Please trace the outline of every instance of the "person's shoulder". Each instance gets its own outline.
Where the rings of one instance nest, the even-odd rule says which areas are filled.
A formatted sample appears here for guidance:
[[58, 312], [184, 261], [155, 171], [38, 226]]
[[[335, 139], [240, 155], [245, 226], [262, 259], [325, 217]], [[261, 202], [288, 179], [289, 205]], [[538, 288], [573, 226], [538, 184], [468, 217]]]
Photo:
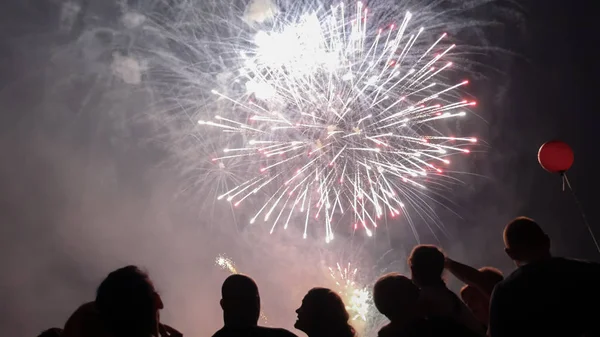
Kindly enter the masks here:
[[509, 285], [517, 280], [522, 277], [522, 276], [518, 269], [517, 269], [510, 274], [501, 281], [497, 283], [494, 287], [494, 291], [498, 290], [498, 289], [507, 287], [507, 285]]
[[600, 263], [589, 261], [573, 259], [560, 258], [559, 262], [563, 267], [556, 267], [563, 272], [581, 280], [586, 280], [592, 283], [600, 281]]
[[220, 329], [213, 334], [212, 337], [223, 337], [227, 335], [227, 333], [225, 331], [225, 327], [224, 327]]
[[217, 331], [212, 337], [225, 337], [242, 336], [265, 337], [298, 337], [290, 331], [280, 328], [274, 328], [258, 326], [250, 326], [252, 327], [234, 328], [228, 327], [224, 327]]
[[275, 328], [258, 326], [257, 328], [260, 332], [260, 334], [264, 336], [275, 337], [297, 337], [295, 334], [285, 329], [281, 328]]
[[510, 293], [512, 288], [514, 288], [514, 284], [519, 282], [519, 278], [522, 277], [518, 275], [514, 275], [516, 270], [503, 280], [496, 284], [492, 292], [491, 298], [491, 302], [497, 302], [498, 298], [501, 297], [506, 296], [507, 293]]
[[380, 328], [380, 329], [378, 332], [378, 337], [392, 337], [393, 334], [392, 331], [391, 323], [388, 323], [388, 324]]
[[468, 337], [475, 337], [481, 336], [485, 333], [483, 327], [479, 328], [480, 332], [476, 332], [462, 323], [448, 317], [431, 317], [421, 323], [421, 330], [425, 335], [432, 336], [445, 336]]
[[554, 263], [560, 265], [571, 266], [577, 268], [587, 269], [598, 270], [600, 269], [600, 263], [589, 261], [584, 260], [567, 258], [558, 257], [552, 259]]
[[532, 273], [537, 275], [537, 270], [532, 270], [538, 268], [530, 268], [533, 266], [528, 265], [522, 266], [517, 268], [513, 271], [501, 281], [494, 286], [494, 292], [512, 288], [516, 284], [523, 282], [527, 282]]
[[425, 319], [418, 319], [411, 322], [410, 324], [398, 326], [391, 322], [381, 328], [378, 332], [377, 337], [403, 337], [422, 336], [424, 337], [428, 335], [422, 333], [423, 331], [423, 326], [422, 321]]

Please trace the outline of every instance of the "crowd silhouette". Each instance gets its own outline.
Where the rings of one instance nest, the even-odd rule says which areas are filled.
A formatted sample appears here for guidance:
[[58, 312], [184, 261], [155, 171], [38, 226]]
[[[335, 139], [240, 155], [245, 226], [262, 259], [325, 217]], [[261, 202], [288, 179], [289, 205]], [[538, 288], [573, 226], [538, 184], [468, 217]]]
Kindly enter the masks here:
[[[438, 247], [431, 245], [417, 245], [409, 256], [410, 278], [395, 272], [381, 276], [373, 286], [373, 298], [376, 309], [390, 321], [379, 330], [378, 337], [430, 337], [439, 336], [474, 337], [478, 336], [505, 337], [531, 336], [550, 337], [600, 336], [600, 329], [596, 321], [600, 316], [600, 264], [551, 256], [550, 251], [550, 239], [538, 224], [529, 218], [520, 217], [507, 224], [503, 234], [506, 253], [518, 267], [505, 279], [500, 271], [492, 267], [477, 269], [450, 259]], [[62, 329], [53, 328], [40, 333], [40, 337], [178, 337], [183, 334], [160, 321], [159, 313], [164, 305], [148, 275], [136, 266], [126, 266], [110, 273], [97, 289], [95, 300], [79, 307], [71, 316]], [[212, 337], [297, 337], [294, 333], [284, 329], [258, 326], [261, 304], [258, 286], [250, 276], [235, 274], [228, 277], [222, 285], [220, 305], [223, 311], [223, 326]], [[350, 318], [342, 298], [331, 289], [317, 287], [308, 291], [297, 311], [297, 320], [293, 327], [311, 337], [355, 337], [356, 333], [350, 322]], [[448, 288], [442, 276], [445, 270], [464, 283], [459, 296]]]

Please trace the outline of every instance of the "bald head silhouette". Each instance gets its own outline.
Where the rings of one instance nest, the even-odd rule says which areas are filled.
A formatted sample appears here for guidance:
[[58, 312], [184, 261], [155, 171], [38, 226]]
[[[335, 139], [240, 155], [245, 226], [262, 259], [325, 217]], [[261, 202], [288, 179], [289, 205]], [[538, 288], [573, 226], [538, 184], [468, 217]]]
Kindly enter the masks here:
[[226, 326], [256, 326], [260, 315], [260, 298], [258, 288], [253, 279], [245, 275], [239, 274], [235, 274], [228, 277], [224, 282], [221, 289], [222, 297], [220, 303], [223, 310], [224, 322]]
[[550, 256], [550, 239], [538, 224], [532, 219], [525, 217], [518, 217], [510, 222], [504, 229], [504, 236], [505, 250], [508, 256], [518, 265], [524, 264]]
[[445, 256], [441, 250], [436, 246], [432, 245], [419, 245], [414, 247], [408, 260], [412, 276], [412, 281], [420, 287], [429, 286], [436, 286], [443, 283], [442, 276], [444, 270]]

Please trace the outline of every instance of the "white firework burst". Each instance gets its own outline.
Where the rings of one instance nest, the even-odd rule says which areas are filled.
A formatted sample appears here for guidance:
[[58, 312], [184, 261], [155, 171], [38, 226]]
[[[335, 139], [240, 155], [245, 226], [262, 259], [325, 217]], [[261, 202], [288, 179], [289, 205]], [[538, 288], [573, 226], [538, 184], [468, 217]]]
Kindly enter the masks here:
[[408, 12], [399, 25], [392, 24], [384, 29], [371, 29], [368, 11], [359, 1], [353, 11], [340, 4], [323, 13], [311, 12], [300, 16], [298, 21], [256, 34], [254, 47], [239, 52], [241, 64], [236, 81], [243, 83], [247, 90], [243, 95], [233, 96], [212, 90], [216, 98], [230, 101], [234, 112], [226, 117], [218, 115], [212, 120], [200, 120], [198, 124], [220, 128], [227, 133], [241, 134], [245, 140], [241, 146], [223, 149], [222, 155], [212, 159], [219, 163], [234, 158], [246, 158], [249, 171], [257, 174], [219, 196], [237, 205], [264, 190], [270, 195], [252, 218], [251, 223], [260, 218], [273, 221], [272, 232], [279, 222], [286, 228], [293, 211], [305, 212], [305, 238], [310, 217], [321, 218], [326, 230], [326, 241], [333, 239], [332, 221], [335, 214], [351, 211], [355, 226], [362, 226], [369, 237], [384, 213], [397, 217], [415, 189], [425, 189], [427, 176], [443, 174], [442, 167], [449, 164], [448, 155], [470, 151], [463, 146], [476, 142], [475, 137], [446, 137], [435, 130], [433, 121], [464, 116], [464, 109], [476, 103], [456, 98], [456, 90], [469, 82], [448, 83], [440, 76], [453, 64], [443, 58], [456, 46], [443, 46], [444, 34], [425, 50], [412, 50], [424, 29], [410, 32], [408, 28], [412, 15]]
[[[308, 237], [309, 223], [322, 223], [327, 243], [334, 238], [334, 224], [340, 219], [371, 236], [379, 223], [404, 213], [411, 223], [409, 211], [433, 212], [426, 199], [455, 179], [445, 173], [451, 155], [468, 152], [476, 137], [449, 136], [439, 130], [446, 129], [445, 120], [463, 117], [476, 102], [461, 98], [460, 94], [469, 81], [454, 80], [453, 61], [459, 60], [448, 35], [441, 30], [442, 23], [421, 27], [432, 15], [429, 6], [423, 14], [378, 8], [371, 10], [360, 2], [351, 4], [337, 3], [332, 6], [297, 3], [284, 10], [278, 10], [271, 1], [260, 0], [256, 8], [269, 8], [268, 16], [258, 16], [252, 11], [238, 16], [232, 15], [237, 9], [224, 9], [213, 2], [206, 3], [207, 8], [197, 11], [171, 10], [178, 18], [160, 24], [160, 38], [178, 49], [157, 48], [154, 52], [160, 71], [155, 71], [153, 80], [164, 87], [170, 111], [179, 116], [178, 121], [194, 127], [181, 128], [188, 137], [182, 153], [200, 166], [187, 172], [197, 172], [202, 186], [218, 181], [220, 191], [215, 197], [236, 206], [252, 201], [253, 214], [249, 222], [269, 221], [272, 233], [278, 226], [285, 228], [300, 215], [304, 223], [304, 238]], [[189, 138], [198, 148], [190, 151]], [[206, 165], [208, 155], [213, 165]]]

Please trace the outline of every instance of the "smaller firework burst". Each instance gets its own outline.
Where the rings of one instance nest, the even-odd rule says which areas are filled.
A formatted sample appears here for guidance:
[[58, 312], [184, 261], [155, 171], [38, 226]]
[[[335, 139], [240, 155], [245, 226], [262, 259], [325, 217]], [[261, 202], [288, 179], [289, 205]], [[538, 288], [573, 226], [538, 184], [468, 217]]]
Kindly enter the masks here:
[[338, 287], [338, 293], [340, 294], [353, 321], [360, 321], [365, 322], [370, 309], [370, 293], [366, 287], [356, 283], [357, 268], [352, 269], [350, 263], [344, 268], [341, 267], [339, 263], [337, 263], [337, 269], [329, 268], [330, 273], [335, 282]]
[[229, 271], [232, 274], [237, 274], [239, 273], [235, 267], [235, 266], [234, 262], [230, 259], [223, 255], [218, 255], [215, 261], [216, 265], [220, 267], [221, 269]]
[[[232, 274], [239, 274], [239, 271], [236, 269], [235, 264], [232, 259], [229, 258], [224, 255], [218, 255], [215, 260], [215, 264], [221, 268], [222, 269], [227, 271]], [[266, 324], [268, 322], [268, 318], [261, 309], [260, 315], [260, 319]]]

